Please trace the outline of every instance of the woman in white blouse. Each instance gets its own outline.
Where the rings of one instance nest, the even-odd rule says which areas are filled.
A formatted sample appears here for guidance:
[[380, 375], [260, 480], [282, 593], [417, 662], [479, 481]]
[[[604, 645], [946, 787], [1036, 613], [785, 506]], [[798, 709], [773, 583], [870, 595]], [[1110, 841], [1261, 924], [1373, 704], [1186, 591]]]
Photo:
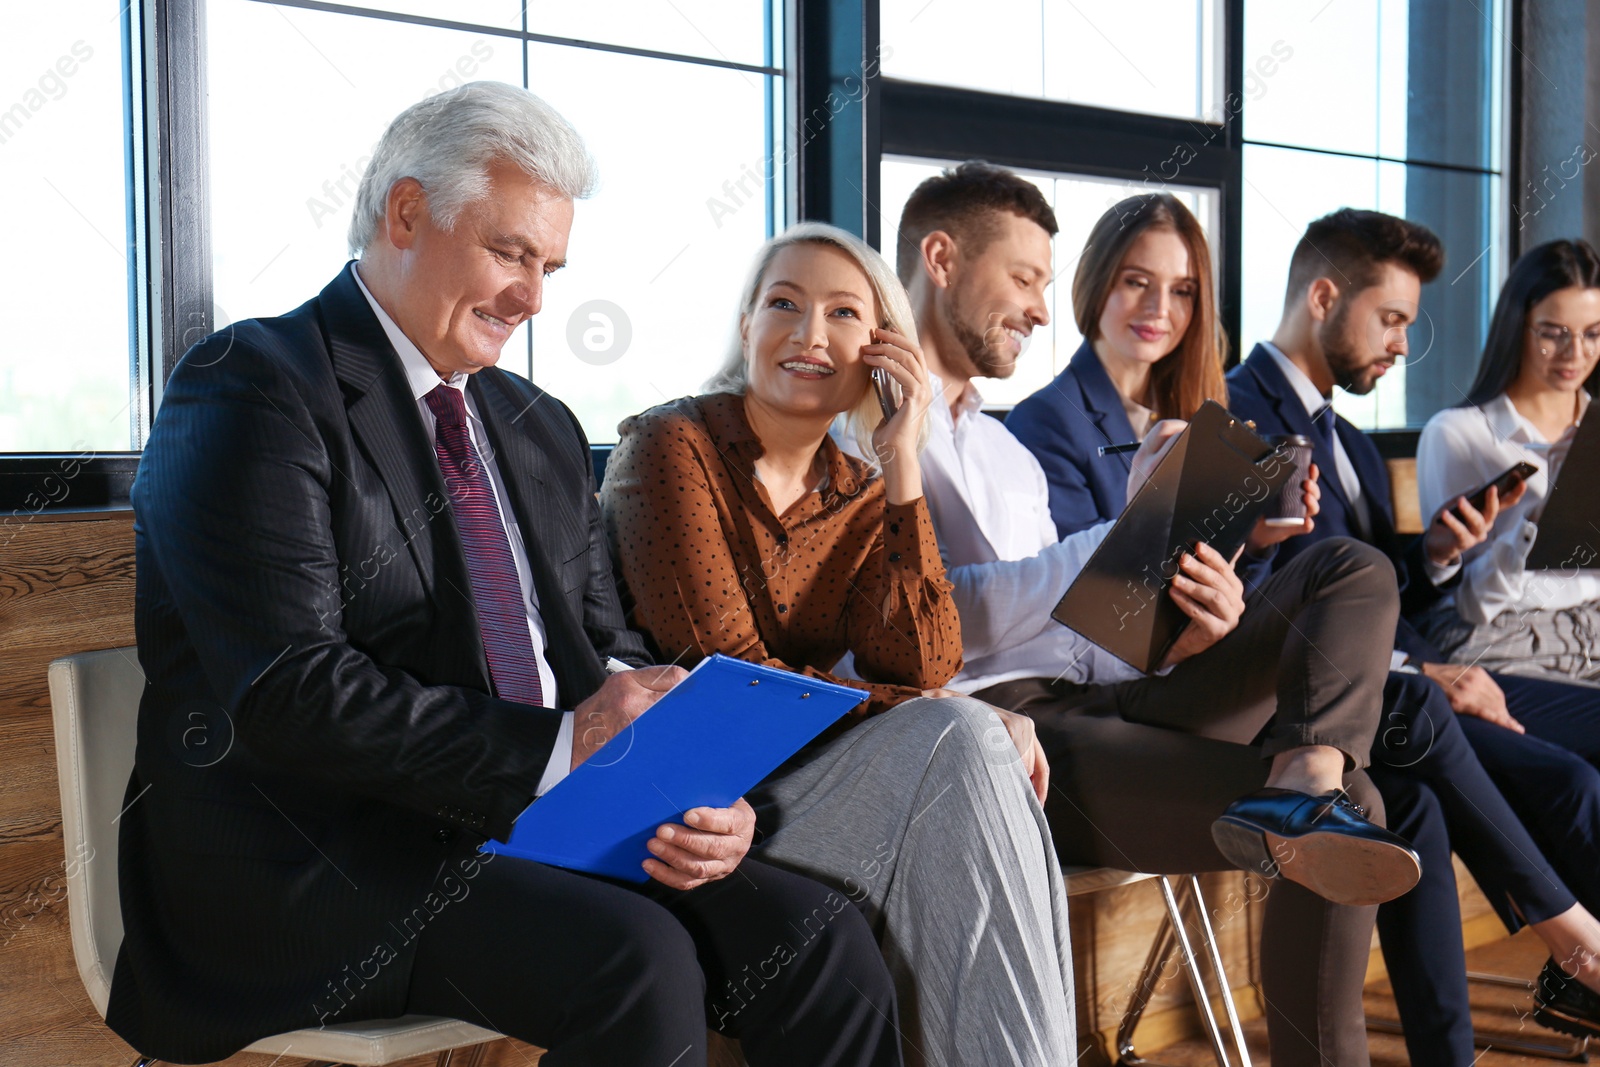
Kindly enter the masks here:
[[1524, 563], [1537, 536], [1539, 517], [1600, 376], [1600, 256], [1586, 241], [1559, 240], [1535, 247], [1516, 262], [1497, 302], [1477, 377], [1464, 404], [1435, 414], [1423, 431], [1418, 448], [1417, 478], [1422, 512], [1429, 515], [1523, 460], [1538, 467], [1521, 499], [1502, 508], [1488, 540], [1464, 554], [1460, 580], [1441, 603], [1418, 622], [1425, 633], [1457, 662], [1477, 663], [1489, 670], [1600, 684], [1600, 571], [1527, 570]]

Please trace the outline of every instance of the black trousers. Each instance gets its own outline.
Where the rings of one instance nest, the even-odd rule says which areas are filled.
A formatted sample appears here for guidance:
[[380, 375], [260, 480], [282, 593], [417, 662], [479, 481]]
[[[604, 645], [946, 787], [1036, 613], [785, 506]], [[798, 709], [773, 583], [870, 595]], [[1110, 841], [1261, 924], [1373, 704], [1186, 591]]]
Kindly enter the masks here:
[[893, 985], [867, 923], [845, 896], [814, 881], [747, 859], [729, 877], [685, 893], [651, 882], [637, 888], [506, 856], [492, 856], [469, 881], [452, 872], [440, 878], [445, 903], [418, 938], [407, 1011], [469, 1021], [549, 1050], [542, 1062], [552, 1067], [705, 1067], [707, 1026], [738, 1040], [751, 1067], [895, 1066], [901, 1063]]
[[[1394, 571], [1388, 559], [1372, 547], [1343, 538], [1319, 542], [1254, 589], [1237, 630], [1205, 652], [1182, 662], [1171, 673], [1109, 686], [1086, 686], [1035, 679], [1002, 683], [974, 694], [992, 704], [1031, 715], [1052, 768], [1052, 795], [1044, 807], [1062, 863], [1100, 865], [1154, 873], [1190, 873], [1232, 869], [1213, 843], [1210, 824], [1233, 800], [1264, 785], [1272, 754], [1307, 744], [1330, 745], [1347, 754], [1346, 792], [1382, 824], [1383, 802], [1364, 771], [1379, 723], [1398, 601]], [[1265, 904], [1261, 971], [1274, 1067], [1361, 1067], [1369, 1062], [1361, 997], [1376, 908], [1334, 905], [1291, 881], [1273, 882]], [[1230, 922], [1243, 905], [1224, 901], [1215, 921]]]

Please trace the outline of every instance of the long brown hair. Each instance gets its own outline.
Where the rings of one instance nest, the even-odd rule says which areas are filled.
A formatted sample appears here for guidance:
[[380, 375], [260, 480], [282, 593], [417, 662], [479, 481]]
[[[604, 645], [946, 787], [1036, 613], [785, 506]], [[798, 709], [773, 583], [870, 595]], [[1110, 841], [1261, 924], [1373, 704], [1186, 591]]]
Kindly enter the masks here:
[[1218, 317], [1209, 245], [1196, 218], [1180, 200], [1168, 193], [1148, 193], [1126, 198], [1103, 214], [1090, 233], [1073, 279], [1072, 296], [1076, 325], [1087, 342], [1098, 339], [1098, 325], [1128, 249], [1144, 232], [1162, 228], [1176, 233], [1187, 246], [1190, 268], [1196, 279], [1197, 292], [1192, 317], [1176, 348], [1152, 367], [1150, 384], [1154, 410], [1158, 418], [1190, 419], [1207, 398], [1227, 405], [1227, 388], [1223, 370], [1228, 347]]

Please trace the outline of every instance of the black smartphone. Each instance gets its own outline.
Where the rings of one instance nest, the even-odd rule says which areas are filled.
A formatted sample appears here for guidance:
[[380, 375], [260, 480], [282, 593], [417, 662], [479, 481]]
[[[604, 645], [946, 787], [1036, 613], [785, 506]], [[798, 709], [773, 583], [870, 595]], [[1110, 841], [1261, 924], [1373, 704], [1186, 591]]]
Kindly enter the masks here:
[[898, 410], [899, 400], [897, 385], [892, 379], [886, 370], [882, 368], [872, 368], [871, 373], [871, 379], [885, 418], [892, 418]]
[[[1537, 466], [1526, 462], [1519, 462], [1484, 485], [1465, 495], [1474, 509], [1481, 511], [1486, 503], [1489, 489], [1494, 487], [1501, 498], [1540, 469]], [[1458, 507], [1452, 505], [1451, 512], [1459, 521], [1465, 521]]]

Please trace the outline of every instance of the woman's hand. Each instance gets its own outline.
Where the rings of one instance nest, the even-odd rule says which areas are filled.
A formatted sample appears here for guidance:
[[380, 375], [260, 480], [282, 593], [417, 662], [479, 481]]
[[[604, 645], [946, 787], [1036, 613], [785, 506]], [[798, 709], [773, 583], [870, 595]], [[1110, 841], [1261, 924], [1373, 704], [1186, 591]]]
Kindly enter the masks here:
[[889, 504], [910, 503], [923, 495], [918, 448], [923, 422], [934, 397], [925, 360], [920, 347], [904, 335], [885, 328], [874, 328], [871, 333], [872, 342], [862, 347], [863, 360], [870, 368], [884, 370], [900, 386], [902, 400], [893, 417], [884, 419], [873, 433], [873, 444], [882, 467]]
[[995, 712], [999, 717], [1020, 757], [1023, 771], [1027, 775], [1037, 799], [1042, 806], [1048, 797], [1049, 773], [1048, 761], [1037, 739], [1034, 721], [1026, 715], [995, 708]]

